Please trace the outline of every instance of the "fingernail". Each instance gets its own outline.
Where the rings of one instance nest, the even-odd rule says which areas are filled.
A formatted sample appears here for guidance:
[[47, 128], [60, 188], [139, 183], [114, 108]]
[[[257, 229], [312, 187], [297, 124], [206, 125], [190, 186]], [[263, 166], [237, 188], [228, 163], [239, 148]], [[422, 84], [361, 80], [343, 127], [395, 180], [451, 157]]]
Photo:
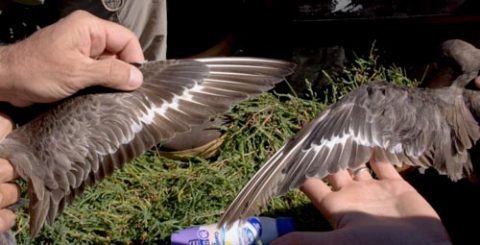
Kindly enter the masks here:
[[129, 81], [129, 87], [134, 89], [135, 88], [139, 87], [142, 84], [143, 80], [143, 75], [141, 71], [138, 68], [131, 66]]

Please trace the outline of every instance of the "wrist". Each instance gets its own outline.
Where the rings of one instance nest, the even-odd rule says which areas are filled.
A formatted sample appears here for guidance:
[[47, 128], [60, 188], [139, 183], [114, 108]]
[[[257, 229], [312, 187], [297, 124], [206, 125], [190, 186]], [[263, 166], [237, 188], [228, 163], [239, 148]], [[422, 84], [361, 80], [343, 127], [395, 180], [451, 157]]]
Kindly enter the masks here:
[[14, 72], [13, 68], [14, 66], [12, 58], [13, 58], [12, 53], [12, 45], [7, 45], [3, 46], [0, 46], [0, 101], [9, 102], [15, 96], [13, 92], [14, 92], [14, 83], [15, 79]]

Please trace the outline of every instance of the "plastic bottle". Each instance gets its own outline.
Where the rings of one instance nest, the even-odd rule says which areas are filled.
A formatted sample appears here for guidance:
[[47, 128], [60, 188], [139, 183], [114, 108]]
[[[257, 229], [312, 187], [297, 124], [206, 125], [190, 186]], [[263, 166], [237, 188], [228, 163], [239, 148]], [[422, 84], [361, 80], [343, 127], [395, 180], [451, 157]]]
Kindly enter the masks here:
[[275, 239], [294, 230], [293, 218], [287, 217], [273, 218], [260, 216], [262, 217], [249, 217], [245, 222], [237, 221], [227, 230], [225, 227], [217, 228], [217, 224], [212, 224], [199, 226], [195, 226], [178, 231], [172, 234], [171, 239], [172, 245], [240, 245], [263, 244], [268, 244]]

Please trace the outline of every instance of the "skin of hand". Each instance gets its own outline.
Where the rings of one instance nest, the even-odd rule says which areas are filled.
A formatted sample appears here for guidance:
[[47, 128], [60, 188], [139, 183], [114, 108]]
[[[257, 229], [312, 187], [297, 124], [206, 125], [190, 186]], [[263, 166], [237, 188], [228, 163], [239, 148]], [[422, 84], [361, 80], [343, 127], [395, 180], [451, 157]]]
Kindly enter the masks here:
[[9, 102], [16, 106], [25, 106], [35, 103], [46, 103], [53, 102], [71, 95], [81, 89], [91, 86], [98, 85], [123, 90], [132, 90], [138, 88], [143, 80], [142, 73], [135, 67], [126, 62], [143, 62], [144, 58], [141, 47], [135, 34], [122, 26], [96, 17], [84, 11], [76, 11], [55, 23], [36, 32], [26, 39], [11, 45], [0, 47], [0, 100]]
[[[15, 219], [15, 214], [10, 210], [5, 208], [17, 202], [19, 198], [20, 194], [20, 187], [12, 181], [17, 177], [13, 168], [11, 164], [7, 161], [3, 159], [0, 159], [0, 232], [3, 232], [9, 229], [14, 225]], [[3, 140], [8, 133], [13, 129], [13, 123], [7, 116], [0, 113], [0, 140]]]
[[[17, 106], [25, 106], [35, 103], [45, 103], [52, 102], [65, 98], [86, 87], [97, 85], [123, 90], [132, 90], [138, 88], [143, 81], [143, 75], [138, 69], [126, 62], [140, 62], [144, 61], [143, 53], [137, 38], [131, 31], [117, 24], [103, 20], [83, 11], [76, 11], [58, 22], [38, 31], [26, 39], [15, 44], [0, 47], [0, 101], [5, 101]], [[11, 164], [4, 159], [0, 159], [0, 232], [6, 231], [12, 227], [15, 221], [15, 214], [10, 210], [5, 208], [18, 201], [20, 193], [19, 186], [13, 183], [17, 176]], [[13, 124], [7, 116], [0, 113], [0, 141], [13, 129]]]
[[362, 171], [354, 176], [348, 171], [344, 170], [326, 178], [332, 189], [324, 182], [317, 178], [309, 178], [301, 188], [332, 226], [335, 230], [327, 232], [293, 232], [279, 238], [270, 244], [276, 245], [283, 244], [450, 244], [449, 236], [438, 215], [425, 199], [408, 183], [400, 175], [389, 162], [376, 162], [372, 160], [370, 165], [376, 175], [376, 179], [367, 171]]

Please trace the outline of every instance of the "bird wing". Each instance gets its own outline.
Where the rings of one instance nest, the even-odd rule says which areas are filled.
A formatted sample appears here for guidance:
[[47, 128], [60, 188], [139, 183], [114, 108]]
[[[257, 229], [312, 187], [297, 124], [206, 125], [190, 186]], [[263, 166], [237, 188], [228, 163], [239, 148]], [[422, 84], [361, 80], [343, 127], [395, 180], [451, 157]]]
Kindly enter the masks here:
[[[404, 163], [426, 168], [432, 165], [438, 169], [454, 177], [460, 176], [464, 167], [468, 169], [469, 159], [465, 159], [466, 151], [480, 136], [477, 123], [462, 103], [460, 96], [438, 96], [430, 90], [410, 90], [382, 82], [375, 82], [359, 88], [326, 109], [313, 121], [302, 129], [268, 160], [243, 188], [222, 216], [219, 225], [230, 224], [235, 221], [255, 214], [258, 208], [264, 205], [272, 196], [282, 194], [291, 189], [300, 187], [307, 178], [315, 176], [322, 178], [344, 169], [356, 169], [368, 162], [373, 154], [377, 160], [386, 160], [396, 165]], [[445, 90], [447, 94], [451, 90]], [[441, 115], [447, 114], [446, 118]]]
[[30, 232], [32, 236], [39, 231], [46, 219], [50, 224], [67, 204], [87, 186], [94, 184], [142, 153], [157, 144], [166, 141], [177, 133], [188, 131], [192, 125], [201, 124], [216, 114], [225, 112], [235, 103], [269, 89], [293, 72], [294, 64], [276, 60], [252, 58], [207, 58], [205, 59], [158, 61], [142, 64], [140, 68], [144, 75], [144, 84], [137, 91], [86, 94], [68, 99], [53, 109], [14, 131], [0, 145], [0, 156], [9, 160], [21, 177], [28, 181], [30, 201]]
[[[471, 81], [477, 77], [480, 68], [478, 63], [478, 59], [480, 55], [480, 51], [476, 47], [469, 43], [459, 39], [451, 39], [442, 43], [442, 52], [444, 56], [442, 60], [447, 63], [447, 67], [454, 70], [461, 70], [461, 72], [451, 84], [458, 87], [462, 88], [466, 86]], [[459, 68], [461, 69], [454, 69]]]

